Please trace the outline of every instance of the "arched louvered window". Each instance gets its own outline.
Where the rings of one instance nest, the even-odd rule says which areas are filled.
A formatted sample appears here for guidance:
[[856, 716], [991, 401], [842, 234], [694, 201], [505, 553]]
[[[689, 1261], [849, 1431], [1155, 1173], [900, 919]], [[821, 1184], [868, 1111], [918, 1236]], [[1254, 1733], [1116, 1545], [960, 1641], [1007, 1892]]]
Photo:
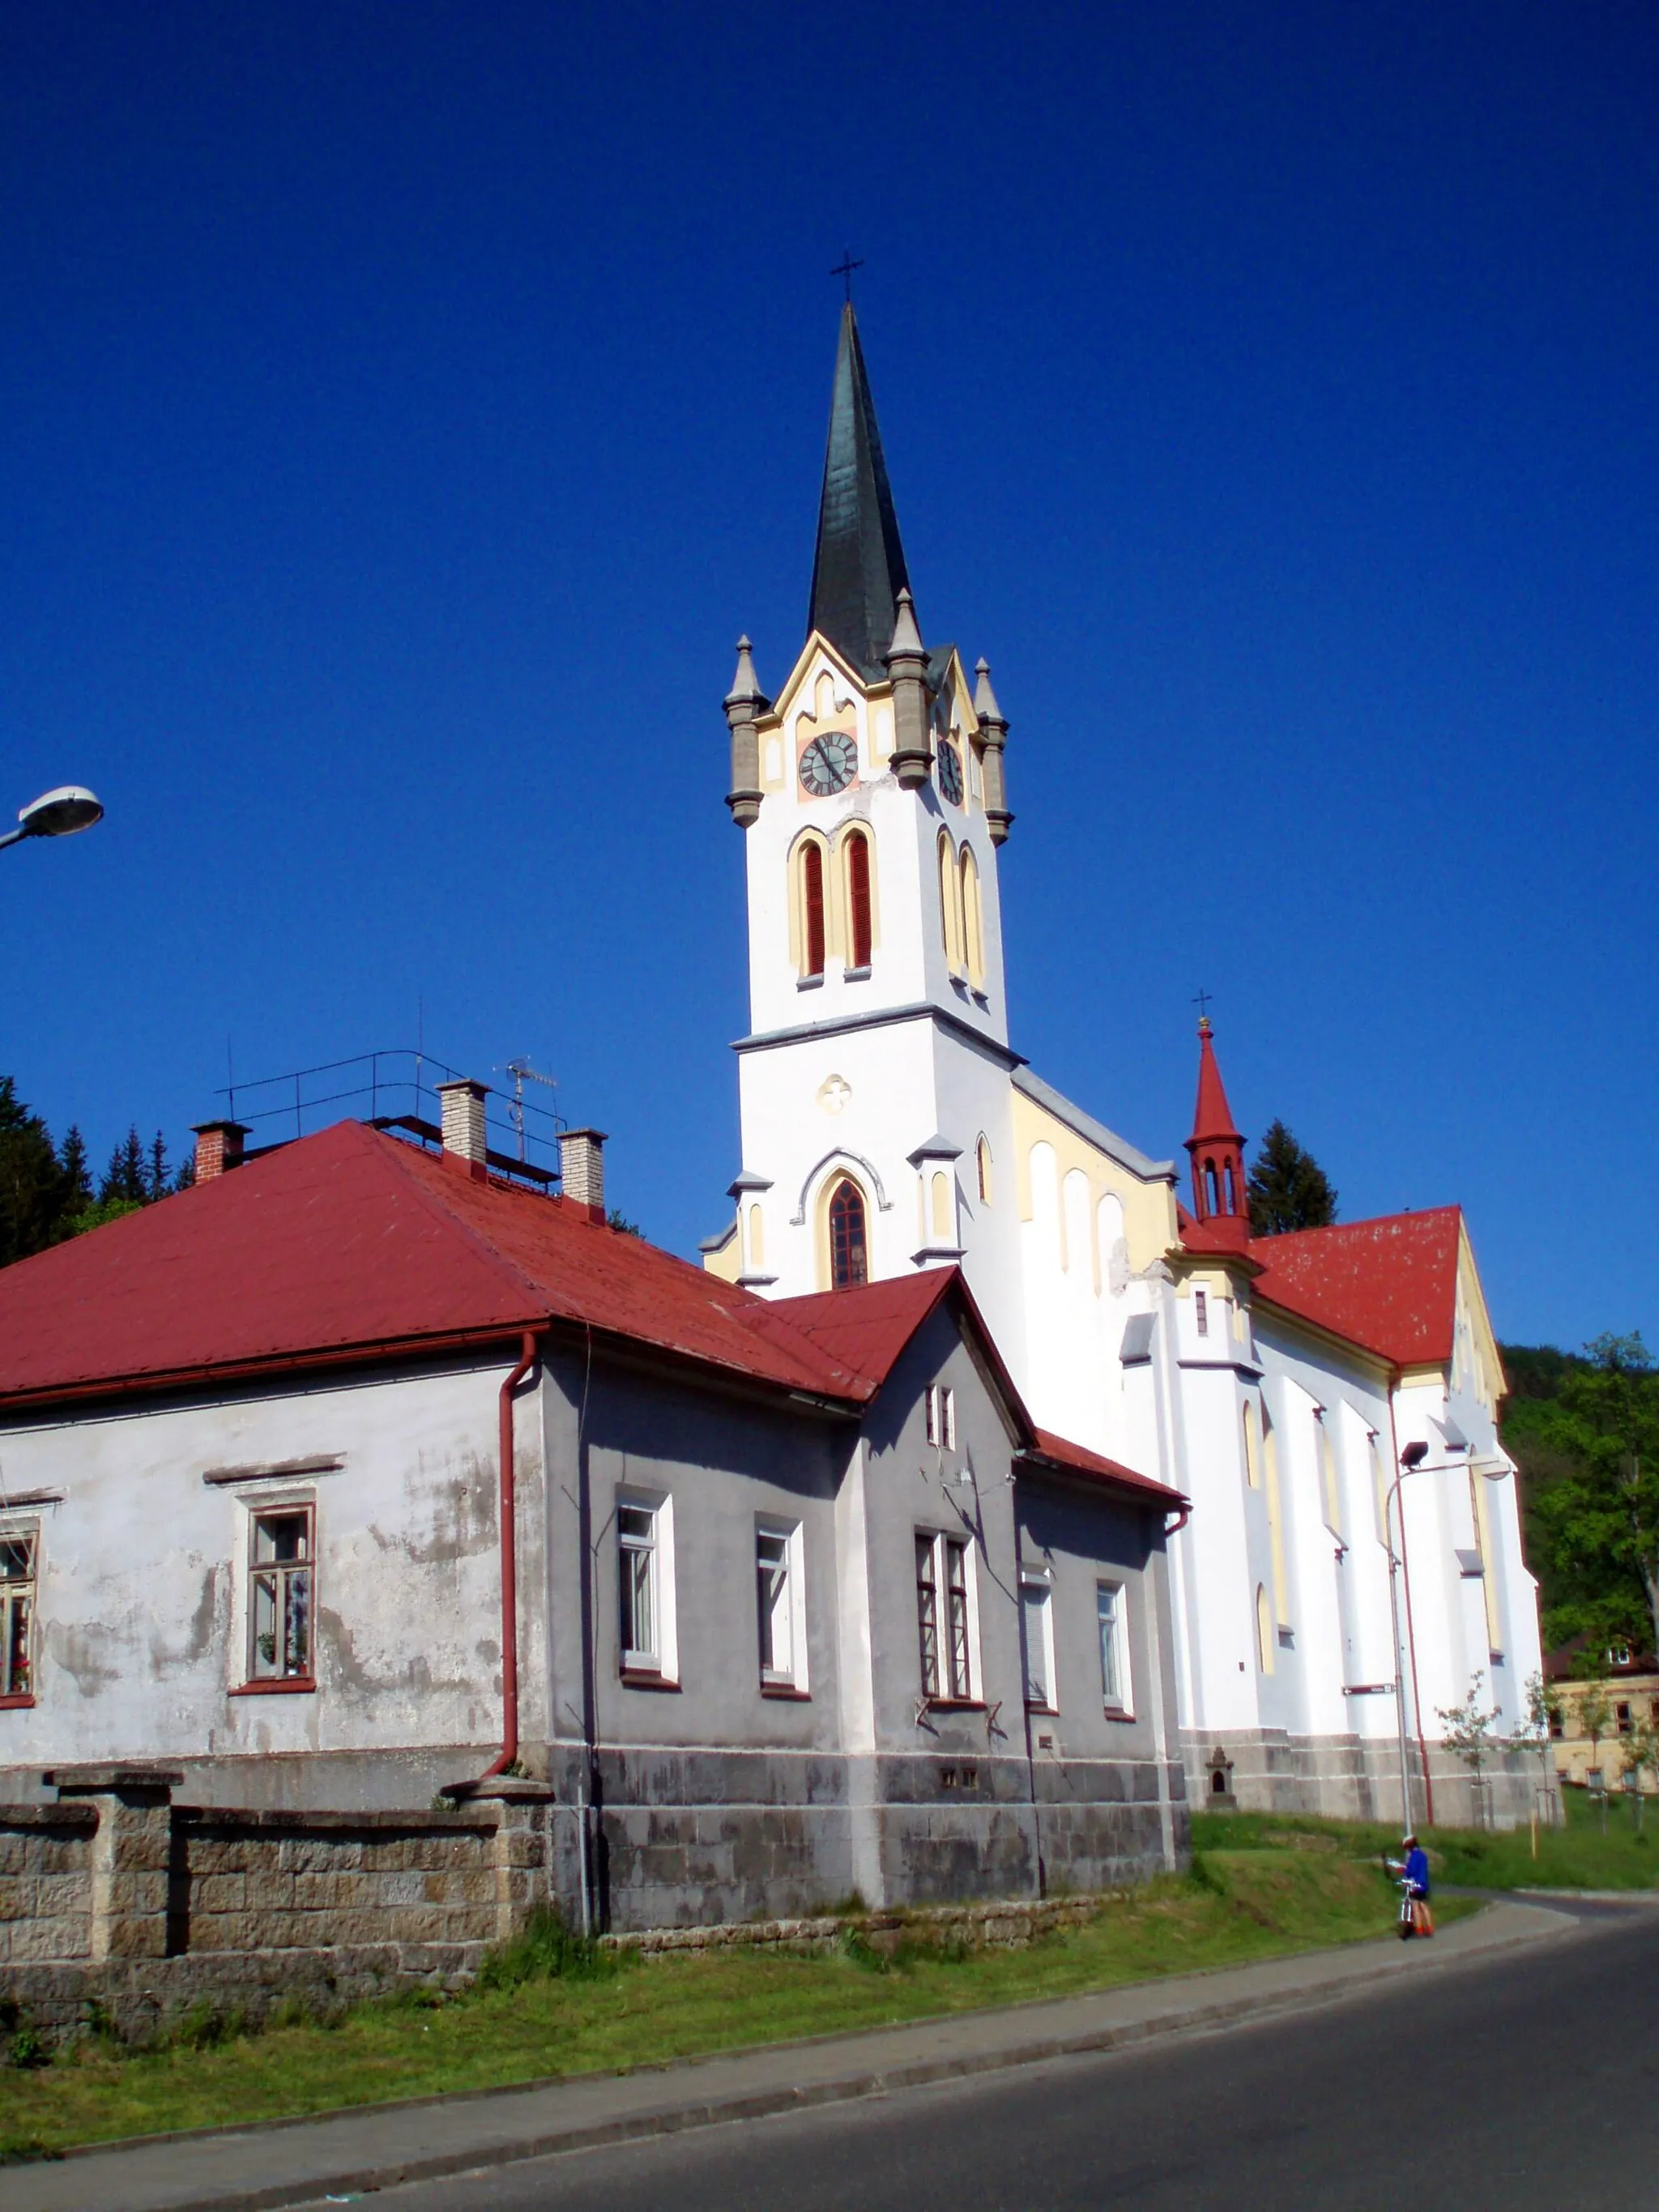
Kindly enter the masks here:
[[846, 872], [848, 936], [848, 964], [857, 969], [871, 966], [872, 949], [870, 842], [863, 831], [854, 831], [848, 835], [846, 848]]
[[825, 913], [823, 854], [822, 847], [815, 842], [807, 842], [801, 855], [803, 973], [807, 975], [823, 975], [825, 963]]
[[830, 1272], [832, 1287], [839, 1289], [860, 1285], [868, 1280], [866, 1206], [862, 1193], [850, 1179], [842, 1179], [831, 1196], [829, 1211]]

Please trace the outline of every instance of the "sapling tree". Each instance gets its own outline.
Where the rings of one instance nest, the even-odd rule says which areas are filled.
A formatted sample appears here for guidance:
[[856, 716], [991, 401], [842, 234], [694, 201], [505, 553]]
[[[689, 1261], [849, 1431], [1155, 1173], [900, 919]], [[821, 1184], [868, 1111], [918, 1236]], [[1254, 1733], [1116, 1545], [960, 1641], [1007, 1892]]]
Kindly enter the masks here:
[[1525, 1686], [1525, 1714], [1510, 1739], [1515, 1748], [1537, 1756], [1540, 1767], [1540, 1790], [1553, 1821], [1556, 1800], [1553, 1786], [1553, 1736], [1565, 1711], [1561, 1694], [1539, 1671], [1529, 1676]]
[[1633, 1799], [1638, 1836], [1644, 1836], [1644, 1796], [1641, 1786], [1644, 1772], [1652, 1772], [1659, 1778], [1659, 1729], [1650, 1719], [1635, 1723], [1629, 1735], [1620, 1738], [1620, 1748], [1624, 1764], [1625, 1784]]
[[1466, 1700], [1450, 1708], [1436, 1708], [1444, 1729], [1443, 1742], [1468, 1765], [1472, 1776], [1477, 1825], [1484, 1821], [1486, 1799], [1484, 1784], [1486, 1761], [1498, 1743], [1495, 1735], [1496, 1711], [1485, 1704], [1482, 1694], [1484, 1670], [1475, 1671]]
[[1581, 1731], [1591, 1744], [1590, 1774], [1595, 1778], [1593, 1785], [1599, 1798], [1602, 1832], [1607, 1831], [1607, 1796], [1599, 1751], [1600, 1743], [1612, 1730], [1615, 1718], [1613, 1703], [1605, 1683], [1595, 1680], [1588, 1683], [1577, 1702], [1577, 1716]]

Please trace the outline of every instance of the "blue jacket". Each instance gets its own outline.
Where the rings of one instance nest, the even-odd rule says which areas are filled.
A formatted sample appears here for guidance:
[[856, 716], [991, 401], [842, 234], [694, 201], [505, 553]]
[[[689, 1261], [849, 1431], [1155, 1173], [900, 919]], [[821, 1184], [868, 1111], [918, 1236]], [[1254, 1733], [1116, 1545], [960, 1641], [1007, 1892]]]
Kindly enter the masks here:
[[1430, 1869], [1426, 1851], [1419, 1845], [1414, 1845], [1407, 1853], [1404, 1864], [1404, 1875], [1412, 1886], [1413, 1893], [1425, 1898], [1430, 1894]]

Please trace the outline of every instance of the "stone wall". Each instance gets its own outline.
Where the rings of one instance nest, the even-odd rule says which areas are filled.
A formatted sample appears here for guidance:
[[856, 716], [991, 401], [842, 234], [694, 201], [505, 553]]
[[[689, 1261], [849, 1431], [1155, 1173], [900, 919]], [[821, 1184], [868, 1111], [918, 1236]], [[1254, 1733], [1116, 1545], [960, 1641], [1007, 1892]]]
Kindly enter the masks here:
[[[1399, 1752], [1395, 1741], [1346, 1737], [1300, 1738], [1273, 1730], [1183, 1735], [1188, 1790], [1193, 1808], [1309, 1815], [1400, 1825], [1402, 1807]], [[1433, 1822], [1428, 1821], [1419, 1749], [1414, 1740], [1408, 1747], [1413, 1815], [1415, 1825], [1505, 1829], [1527, 1824], [1543, 1783], [1536, 1754], [1494, 1746], [1480, 1792], [1468, 1766], [1442, 1744], [1430, 1743], [1427, 1754], [1433, 1791]], [[1227, 1778], [1231, 1789], [1218, 1793], [1212, 1786], [1218, 1771]]]
[[417, 1982], [452, 1984], [472, 1974], [487, 1945], [509, 1937], [551, 1893], [550, 1792], [542, 1785], [507, 1779], [485, 1786], [459, 1808], [402, 1812], [295, 1812], [180, 1807], [171, 1802], [178, 1771], [129, 1766], [61, 1771], [47, 1778], [59, 1793], [57, 1804], [0, 1807], [0, 2001], [48, 2033], [64, 2033], [84, 2021], [94, 2005], [125, 2034], [142, 2039], [182, 2009], [204, 2002], [258, 2021], [279, 1998], [297, 1995], [320, 2009]]
[[68, 1960], [89, 1957], [91, 1942], [92, 1852], [98, 1818], [93, 1808], [76, 1805], [0, 1807], [0, 1978], [7, 1968], [45, 1960]]

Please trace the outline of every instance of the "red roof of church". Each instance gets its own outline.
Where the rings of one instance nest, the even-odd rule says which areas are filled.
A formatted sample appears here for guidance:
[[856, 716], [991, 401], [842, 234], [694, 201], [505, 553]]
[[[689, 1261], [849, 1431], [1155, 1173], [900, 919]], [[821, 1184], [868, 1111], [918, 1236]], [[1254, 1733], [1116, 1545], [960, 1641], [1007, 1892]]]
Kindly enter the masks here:
[[1265, 1270], [1255, 1280], [1252, 1296], [1316, 1324], [1400, 1366], [1444, 1363], [1453, 1351], [1461, 1210], [1454, 1206], [1251, 1240], [1249, 1255]]

